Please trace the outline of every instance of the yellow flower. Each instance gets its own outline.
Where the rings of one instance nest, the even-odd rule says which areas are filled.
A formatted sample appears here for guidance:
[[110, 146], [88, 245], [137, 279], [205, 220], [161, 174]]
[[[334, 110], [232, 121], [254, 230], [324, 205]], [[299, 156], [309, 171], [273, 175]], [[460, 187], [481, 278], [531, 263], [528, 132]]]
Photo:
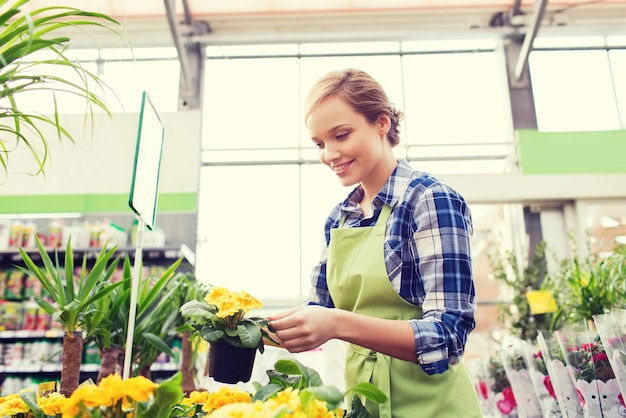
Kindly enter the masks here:
[[104, 395], [104, 391], [98, 386], [92, 384], [90, 385], [84, 385], [77, 388], [68, 399], [66, 404], [61, 407], [61, 413], [63, 418], [74, 418], [81, 413], [81, 404], [83, 408], [96, 408], [108, 401], [107, 400]]
[[288, 387], [271, 398], [266, 401], [266, 405], [267, 404], [274, 409], [278, 409], [279, 407], [286, 406], [292, 414], [298, 412], [296, 411], [301, 411], [301, 402], [299, 396], [299, 390], [295, 390], [291, 387]]
[[220, 318], [225, 318], [233, 316], [239, 313], [241, 309], [239, 305], [235, 304], [235, 302], [231, 300], [222, 300], [218, 302], [217, 301], [216, 305], [218, 309], [216, 316]]
[[38, 405], [46, 415], [54, 415], [61, 414], [64, 406], [68, 404], [69, 401], [64, 395], [57, 392], [51, 392], [48, 396], [44, 397], [37, 397], [37, 403]]
[[131, 399], [136, 402], [146, 402], [150, 400], [158, 384], [155, 383], [143, 376], [139, 376], [130, 378], [122, 382], [122, 388], [125, 395]]
[[24, 414], [30, 411], [30, 407], [23, 401], [19, 394], [12, 394], [0, 399], [0, 416], [14, 416], [21, 413]]
[[237, 295], [238, 302], [239, 302], [246, 313], [253, 309], [262, 308], [263, 304], [257, 299], [252, 296], [245, 291], [243, 291]]
[[[189, 408], [194, 407], [198, 405], [203, 405], [207, 401], [208, 395], [207, 391], [198, 392], [200, 391], [192, 391], [189, 396], [182, 399], [180, 403], [183, 407]], [[195, 412], [194, 408], [187, 413], [187, 416], [194, 416]]]
[[215, 305], [219, 311], [215, 314], [220, 318], [225, 318], [236, 315], [241, 317], [252, 309], [258, 308], [262, 308], [263, 304], [261, 302], [244, 291], [240, 293], [234, 292], [222, 287], [213, 286], [203, 300], [209, 304]]
[[221, 299], [225, 297], [228, 298], [231, 293], [232, 292], [223, 287], [214, 286], [209, 289], [209, 291], [205, 297], [205, 301], [210, 304], [214, 304], [215, 302], [216, 301]]
[[208, 414], [208, 418], [272, 418], [276, 415], [269, 407], [269, 406], [260, 401], [256, 401], [255, 403], [234, 403], [225, 405]]
[[[326, 402], [318, 399], [313, 399], [307, 404], [306, 417], [309, 418], [336, 418], [337, 416], [334, 412], [328, 411]], [[340, 413], [342, 414], [338, 416], [342, 416], [344, 414]]]
[[205, 412], [210, 412], [228, 404], [235, 403], [250, 403], [252, 399], [249, 393], [235, 387], [231, 388], [227, 386], [222, 386], [219, 391], [208, 394], [205, 404], [201, 409]]
[[192, 391], [189, 395], [189, 396], [183, 399], [181, 403], [182, 403], [189, 406], [206, 403], [207, 399], [208, 399], [209, 393], [206, 391], [198, 392], [200, 391]]

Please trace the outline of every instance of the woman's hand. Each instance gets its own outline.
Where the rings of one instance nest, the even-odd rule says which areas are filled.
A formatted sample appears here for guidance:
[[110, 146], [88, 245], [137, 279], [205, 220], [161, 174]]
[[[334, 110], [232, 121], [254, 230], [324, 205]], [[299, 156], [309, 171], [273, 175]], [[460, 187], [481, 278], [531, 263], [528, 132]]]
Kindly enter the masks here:
[[268, 317], [270, 324], [269, 328], [277, 337], [283, 347], [293, 353], [304, 352], [318, 347], [334, 337], [335, 339], [332, 317], [335, 310], [328, 308], [317, 306], [307, 306], [303, 307], [297, 307]]

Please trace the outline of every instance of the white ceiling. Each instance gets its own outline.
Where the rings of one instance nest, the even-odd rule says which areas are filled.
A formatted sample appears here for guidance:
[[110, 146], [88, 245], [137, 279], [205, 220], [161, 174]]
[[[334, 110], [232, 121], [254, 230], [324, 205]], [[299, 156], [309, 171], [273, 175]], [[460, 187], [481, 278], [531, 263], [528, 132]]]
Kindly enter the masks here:
[[[235, 1], [213, 0], [57, 0], [55, 4], [102, 12], [121, 21], [135, 46], [152, 46], [173, 45], [166, 4], [173, 6], [176, 16], [173, 20], [181, 23], [182, 37], [186, 42], [197, 41], [208, 45], [215, 44], [349, 40], [371, 40], [486, 36], [508, 36], [523, 35], [532, 23], [534, 2], [525, 0], [397, 0], [376, 1], [368, 0], [239, 0]], [[540, 28], [542, 32], [609, 33], [626, 34], [626, 0], [568, 0], [570, 1], [548, 1]], [[48, 6], [50, 0], [30, 0], [33, 8]], [[83, 42], [104, 42], [90, 35], [84, 37]], [[198, 32], [197, 23], [201, 23], [207, 30]], [[75, 41], [82, 41], [73, 35]]]

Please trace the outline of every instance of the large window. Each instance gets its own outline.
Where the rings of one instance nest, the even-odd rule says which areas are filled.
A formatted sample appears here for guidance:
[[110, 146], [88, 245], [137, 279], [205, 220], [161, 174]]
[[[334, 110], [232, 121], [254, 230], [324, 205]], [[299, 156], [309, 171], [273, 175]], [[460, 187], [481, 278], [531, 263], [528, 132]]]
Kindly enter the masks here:
[[[88, 86], [104, 99], [113, 113], [138, 113], [141, 103], [142, 91], [147, 90], [160, 112], [171, 112], [177, 109], [179, 85], [179, 62], [174, 48], [136, 48], [132, 50], [124, 48], [115, 48], [111, 49], [87, 49], [71, 50], [66, 53], [69, 59], [79, 61], [86, 70], [99, 76], [103, 83], [102, 89], [90, 82]], [[22, 106], [46, 114], [51, 114], [54, 110], [54, 103], [48, 91], [37, 90], [20, 96], [20, 100], [24, 100]], [[57, 105], [61, 114], [81, 114], [85, 112], [85, 102], [73, 94], [57, 94]], [[80, 86], [83, 82], [76, 72], [57, 66], [51, 67], [50, 72], [74, 82]], [[33, 54], [32, 59], [45, 59], [50, 57], [49, 52]]]
[[556, 38], [538, 39], [535, 43], [535, 50], [530, 54], [529, 65], [537, 115], [538, 129], [544, 131], [583, 131], [624, 129], [626, 125], [626, 52], [623, 48], [626, 41], [621, 39], [622, 50], [614, 47], [612, 38], [593, 37], [589, 38]]

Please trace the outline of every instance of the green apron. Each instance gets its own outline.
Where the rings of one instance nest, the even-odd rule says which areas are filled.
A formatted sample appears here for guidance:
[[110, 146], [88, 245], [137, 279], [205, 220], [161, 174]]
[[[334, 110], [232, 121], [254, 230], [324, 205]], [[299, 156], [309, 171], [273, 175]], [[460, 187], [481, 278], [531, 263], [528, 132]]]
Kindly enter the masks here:
[[[464, 364], [451, 365], [447, 371], [441, 374], [427, 375], [418, 364], [397, 359], [350, 343], [346, 359], [346, 389], [363, 382], [370, 382], [389, 396], [388, 402], [379, 405], [366, 400], [365, 406], [373, 418], [470, 418], [482, 416], [477, 394]], [[392, 286], [387, 274], [384, 257], [384, 243], [386, 222], [391, 211], [389, 205], [384, 205], [375, 227], [341, 228], [331, 230], [331, 238], [328, 251], [327, 270], [328, 287], [336, 307], [368, 316], [398, 320], [416, 319], [422, 317], [422, 309], [402, 299]]]

